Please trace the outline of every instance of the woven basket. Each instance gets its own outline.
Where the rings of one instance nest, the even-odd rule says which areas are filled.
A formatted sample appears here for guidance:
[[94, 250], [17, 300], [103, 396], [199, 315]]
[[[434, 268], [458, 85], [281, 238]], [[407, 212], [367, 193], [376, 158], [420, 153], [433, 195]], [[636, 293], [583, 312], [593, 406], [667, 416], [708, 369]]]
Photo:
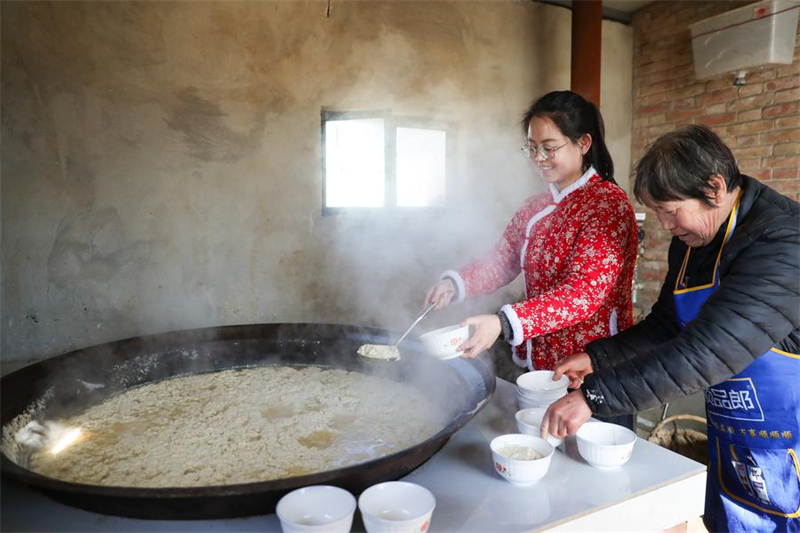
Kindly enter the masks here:
[[[698, 416], [686, 414], [680, 414], [667, 417], [655, 426], [648, 437], [648, 441], [652, 442], [703, 464], [708, 464], [708, 439], [706, 431], [706, 419]], [[684, 426], [693, 424], [701, 426], [703, 431]]]

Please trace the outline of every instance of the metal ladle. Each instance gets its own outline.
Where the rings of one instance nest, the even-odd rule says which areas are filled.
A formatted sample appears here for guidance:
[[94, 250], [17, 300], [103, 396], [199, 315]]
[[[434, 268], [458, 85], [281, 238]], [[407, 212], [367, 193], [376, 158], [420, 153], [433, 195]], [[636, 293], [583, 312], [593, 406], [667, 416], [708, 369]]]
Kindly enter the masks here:
[[366, 344], [361, 346], [358, 350], [359, 355], [369, 358], [385, 360], [396, 360], [400, 358], [398, 346], [424, 317], [440, 302], [438, 300], [430, 304], [425, 308], [421, 312], [409, 327], [397, 340], [393, 345], [376, 345]]

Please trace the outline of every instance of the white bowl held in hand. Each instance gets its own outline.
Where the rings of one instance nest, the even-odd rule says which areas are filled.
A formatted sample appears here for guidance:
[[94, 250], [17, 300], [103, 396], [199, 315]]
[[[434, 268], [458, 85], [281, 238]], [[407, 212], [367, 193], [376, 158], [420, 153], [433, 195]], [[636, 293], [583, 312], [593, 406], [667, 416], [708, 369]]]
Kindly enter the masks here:
[[432, 514], [435, 507], [435, 498], [429, 490], [417, 484], [399, 481], [380, 483], [366, 489], [359, 497], [358, 504], [367, 533], [424, 533], [429, 527]]
[[632, 455], [635, 442], [637, 438], [636, 434], [631, 430], [615, 424], [600, 422], [590, 422], [584, 424], [578, 431], [576, 436], [579, 453], [587, 462], [593, 466], [601, 468], [612, 468], [622, 465], [628, 461]]
[[[541, 479], [548, 471], [555, 448], [545, 440], [537, 436], [518, 434], [508, 434], [497, 437], [491, 441], [490, 445], [492, 452], [495, 470], [506, 480], [516, 485], [529, 485]], [[517, 459], [508, 457], [510, 451], [518, 452], [522, 447], [531, 450], [540, 457], [529, 459]]]
[[458, 351], [457, 348], [469, 338], [469, 326], [453, 325], [431, 331], [420, 336], [420, 339], [427, 354], [432, 357], [444, 360], [453, 358], [462, 355], [464, 351]]
[[346, 490], [334, 486], [320, 485], [306, 487], [292, 491], [281, 498], [276, 506], [276, 512], [281, 524], [282, 532], [287, 533], [316, 532], [346, 533], [350, 531], [356, 506], [356, 498]]
[[541, 403], [550, 403], [566, 395], [569, 383], [569, 379], [565, 374], [557, 381], [552, 380], [554, 373], [548, 370], [539, 370], [525, 373], [518, 377], [516, 382], [520, 396]]
[[[515, 415], [517, 426], [521, 434], [537, 436], [540, 436], [541, 427], [546, 408], [526, 408], [518, 411]], [[564, 440], [549, 434], [546, 441], [557, 448]]]

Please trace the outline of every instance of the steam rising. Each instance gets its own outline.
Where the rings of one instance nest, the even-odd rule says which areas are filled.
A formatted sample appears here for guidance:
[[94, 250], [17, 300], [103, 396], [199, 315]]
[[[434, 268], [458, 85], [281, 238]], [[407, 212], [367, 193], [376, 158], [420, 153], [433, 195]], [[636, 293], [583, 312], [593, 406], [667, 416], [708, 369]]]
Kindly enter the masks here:
[[[278, 322], [329, 322], [401, 329], [419, 310], [425, 292], [441, 272], [486, 251], [499, 236], [515, 209], [539, 187], [521, 154], [520, 113], [534, 97], [568, 82], [568, 73], [554, 68], [565, 45], [541, 55], [537, 38], [557, 40], [563, 10], [526, 2], [341, 2], [329, 19], [318, 12], [318, 2], [266, 2], [248, 3], [126, 4], [74, 11], [58, 4], [20, 3], [4, 11], [4, 38], [9, 41], [4, 90], [10, 114], [4, 125], [9, 207], [16, 205], [4, 218], [10, 249], [3, 304], [3, 357], [35, 359], [127, 337], [216, 325]], [[392, 115], [447, 128], [449, 151], [445, 209], [382, 213], [367, 218], [322, 216], [320, 110], [390, 110]], [[451, 324], [472, 313], [493, 311], [522, 293], [518, 285], [501, 295], [435, 314], [421, 331]], [[166, 49], [162, 35], [175, 35], [193, 45]], [[64, 88], [45, 92], [34, 103], [31, 86]], [[31, 189], [53, 191], [52, 196], [28, 194]]]
[[[390, 344], [421, 310], [425, 292], [443, 273], [489, 250], [524, 198], [542, 189], [518, 148], [524, 142], [519, 126], [521, 110], [547, 88], [529, 68], [520, 71], [497, 62], [507, 51], [483, 37], [517, 31], [525, 43], [548, 9], [516, 2], [490, 3], [488, 19], [472, 2], [342, 3], [329, 21], [314, 17], [314, 3], [262, 2], [223, 8], [236, 20], [260, 30], [252, 34], [237, 25], [234, 38], [223, 36], [200, 45], [199, 56], [180, 59], [198, 66], [197, 77], [151, 76], [141, 88], [130, 82], [144, 65], [174, 71], [157, 40], [139, 33], [138, 27], [181, 28], [198, 35], [218, 35], [220, 16], [210, 4], [188, 3], [166, 10], [158, 3], [80, 12], [81, 27], [113, 27], [135, 61], [47, 67], [41, 62], [49, 42], [28, 43], [26, 35], [62, 35], [49, 21], [70, 21], [75, 15], [55, 3], [49, 16], [33, 16], [38, 7], [18, 6], [3, 18], [10, 42], [8, 102], [29, 98], [30, 88], [13, 81], [31, 78], [41, 86], [76, 86], [76, 93], [42, 94], [46, 109], [53, 108], [53, 139], [36, 139], [30, 161], [61, 161], [59, 168], [30, 168], [26, 175], [64, 184], [75, 195], [68, 201], [29, 206], [8, 229], [10, 242], [19, 240], [20, 228], [58, 228], [54, 234], [35, 235], [31, 242], [50, 243], [50, 250], [16, 250], [16, 257], [30, 255], [39, 267], [26, 269], [42, 278], [7, 293], [26, 295], [21, 301], [4, 299], [4, 346], [21, 357], [42, 357], [94, 344], [91, 355], [48, 370], [67, 397], [46, 414], [50, 417], [79, 408], [128, 387], [169, 376], [177, 368], [186, 373], [211, 371], [227, 356], [198, 336], [185, 335], [181, 346], [110, 346], [102, 343], [126, 337], [229, 324], [311, 322], [354, 324], [390, 330], [385, 334], [368, 333], [350, 344], [300, 338], [289, 329], [275, 346], [233, 345], [229, 349], [247, 354], [235, 364], [256, 366], [282, 351], [287, 357], [311, 351], [335, 365], [348, 360], [360, 344]], [[320, 109], [391, 110], [392, 115], [447, 127], [448, 156], [445, 209], [380, 212], [368, 217], [321, 215]], [[414, 340], [421, 334], [520, 299], [520, 281], [497, 294], [431, 313], [400, 349], [405, 365], [394, 369], [361, 361], [359, 370], [406, 380], [435, 395], [442, 405], [458, 401], [458, 383], [444, 383]], [[320, 37], [292, 44], [293, 58], [255, 56], [283, 52], [285, 47], [264, 46], [264, 39], [283, 40], [259, 29], [267, 14], [303, 27], [299, 34]], [[106, 57], [86, 51], [110, 47], [107, 34], [93, 34], [66, 40], [70, 58]], [[81, 120], [84, 114], [109, 117], [102, 128]], [[19, 136], [8, 134], [4, 145], [12, 153], [30, 153], [14, 146]], [[24, 300], [34, 318], [20, 324], [20, 304]], [[9, 106], [23, 125], [25, 106]], [[207, 61], [219, 50], [234, 61]], [[211, 77], [203, 68], [217, 62]], [[199, 141], [210, 150], [197, 151]]]

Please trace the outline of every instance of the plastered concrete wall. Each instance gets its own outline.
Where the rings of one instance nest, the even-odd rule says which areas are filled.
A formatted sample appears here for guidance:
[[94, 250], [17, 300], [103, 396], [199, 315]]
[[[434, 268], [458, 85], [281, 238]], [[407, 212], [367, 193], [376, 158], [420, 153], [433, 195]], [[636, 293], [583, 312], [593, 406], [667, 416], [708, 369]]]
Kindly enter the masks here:
[[[485, 251], [497, 238], [516, 207], [538, 187], [517, 148], [523, 143], [518, 123], [522, 111], [535, 96], [569, 86], [570, 11], [526, 1], [457, 2], [333, 2], [331, 17], [326, 17], [327, 2], [2, 2], [2, 361], [36, 360], [77, 348], [127, 337], [179, 329], [241, 323], [307, 321], [352, 323], [402, 329], [439, 273]], [[395, 114], [450, 121], [457, 160], [452, 162], [447, 211], [438, 215], [359, 218], [321, 216], [320, 109], [389, 109]], [[621, 177], [629, 158], [631, 29], [615, 23], [604, 23], [604, 44], [617, 51], [604, 66], [603, 87], [609, 135]], [[518, 282], [496, 295], [448, 310], [429, 320], [428, 327], [455, 322], [470, 313], [496, 310], [499, 303], [520, 297]]]

